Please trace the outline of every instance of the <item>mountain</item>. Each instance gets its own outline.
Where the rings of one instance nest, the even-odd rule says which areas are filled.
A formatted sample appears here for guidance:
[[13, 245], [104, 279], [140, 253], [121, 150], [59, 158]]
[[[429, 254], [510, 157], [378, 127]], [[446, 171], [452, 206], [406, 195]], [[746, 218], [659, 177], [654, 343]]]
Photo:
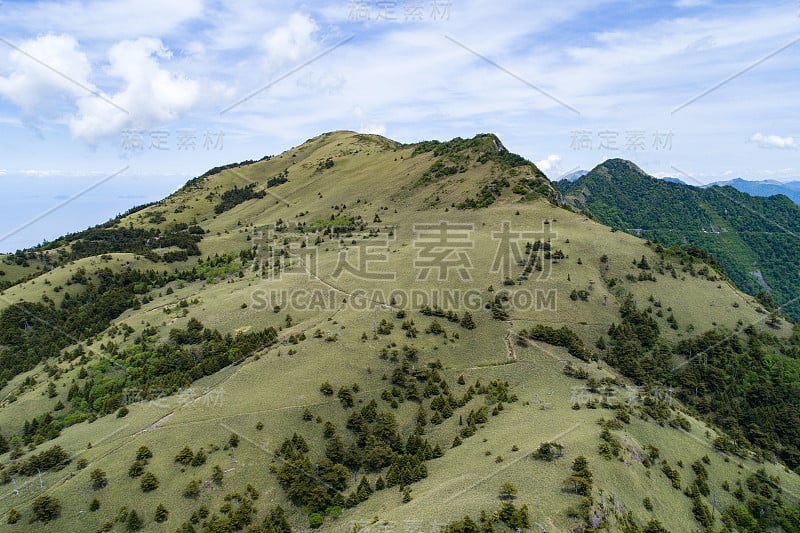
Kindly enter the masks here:
[[567, 204], [589, 211], [598, 221], [624, 231], [668, 245], [692, 246], [709, 252], [740, 289], [754, 295], [765, 291], [790, 316], [800, 318], [800, 306], [795, 302], [800, 284], [800, 239], [800, 208], [784, 196], [754, 197], [728, 186], [701, 188], [668, 182], [651, 177], [629, 161], [614, 159], [605, 162], [571, 185], [558, 184]]
[[744, 192], [753, 196], [772, 196], [781, 194], [786, 196], [795, 203], [800, 204], [800, 181], [794, 181], [782, 182], [771, 180], [754, 181], [737, 178], [732, 180], [715, 182], [708, 185], [706, 187], [721, 186], [730, 186], [741, 192]]
[[568, 173], [559, 177], [557, 181], [564, 180], [569, 182], [573, 182], [575, 181], [589, 172], [588, 170], [577, 170]]
[[686, 185], [686, 183], [681, 180], [677, 178], [671, 177], [666, 177], [661, 179], [665, 180], [664, 181], [677, 184]]
[[568, 187], [571, 183], [577, 180], [589, 172], [581, 169], [573, 172], [568, 173], [556, 180], [552, 182], [554, 187], [558, 190]]
[[[212, 168], [160, 202], [134, 208], [113, 220], [1, 259], [0, 330], [0, 519], [8, 531], [321, 531], [391, 530], [504, 531], [687, 531], [726, 527], [732, 531], [796, 531], [800, 524], [800, 413], [797, 408], [800, 343], [795, 326], [737, 289], [699, 249], [666, 248], [602, 224], [559, 202], [560, 195], [534, 164], [508, 151], [494, 134], [405, 145], [379, 136], [340, 131], [320, 135], [277, 155]], [[615, 188], [616, 166], [638, 173], [630, 164], [612, 163], [589, 174]], [[679, 197], [686, 187], [661, 182]]]

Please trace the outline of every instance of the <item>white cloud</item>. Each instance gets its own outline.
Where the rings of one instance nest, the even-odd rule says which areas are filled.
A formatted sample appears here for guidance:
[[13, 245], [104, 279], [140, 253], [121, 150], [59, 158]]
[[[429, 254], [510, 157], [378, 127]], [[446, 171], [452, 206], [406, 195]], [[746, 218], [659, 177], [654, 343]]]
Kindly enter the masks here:
[[[121, 0], [111, 3], [94, 0], [34, 0], [30, 3], [12, 3], [0, 10], [0, 23], [17, 43], [49, 32], [67, 32], [81, 43], [73, 49], [90, 67], [81, 80], [130, 112], [127, 116], [100, 99], [61, 85], [38, 100], [60, 102], [46, 140], [52, 142], [70, 126], [73, 136], [91, 140], [126, 128], [181, 127], [226, 130], [226, 153], [212, 164], [253, 156], [248, 150], [277, 152], [301, 140], [334, 128], [386, 133], [400, 141], [471, 136], [485, 130], [499, 134], [508, 148], [534, 160], [570, 151], [571, 130], [591, 130], [596, 144], [599, 130], [619, 131], [620, 156], [630, 158], [647, 170], [692, 167], [717, 179], [720, 169], [733, 168], [743, 177], [767, 165], [791, 165], [796, 150], [759, 150], [755, 140], [743, 151], [741, 143], [763, 124], [798, 118], [787, 102], [792, 101], [792, 51], [787, 49], [672, 115], [670, 111], [796, 37], [796, 18], [789, 17], [786, 3], [735, 5], [708, 2], [700, 11], [658, 11], [639, 19], [622, 4], [608, 0], [568, 0], [541, 3], [534, 17], [526, 0], [489, 4], [473, 0], [454, 3], [448, 20], [433, 20], [426, 8], [423, 21], [405, 23], [401, 7], [396, 22], [353, 21], [347, 2], [331, 0], [294, 5], [251, 0], [223, 3], [218, 0], [192, 0], [171, 4], [162, 0]], [[218, 112], [352, 34], [355, 38], [225, 114]], [[186, 162], [172, 154], [149, 151], [136, 164], [187, 172], [201, 170], [199, 159]], [[622, 151], [625, 130], [647, 131], [647, 151]], [[655, 131], [675, 132], [675, 144], [669, 153], [654, 150], [649, 143]], [[570, 164], [591, 169], [601, 151], [569, 153]], [[0, 100], [0, 114], [19, 119], [22, 102]], [[17, 67], [0, 55], [0, 82], [8, 85]], [[118, 138], [112, 150], [94, 144], [86, 156], [118, 158]], [[596, 10], [611, 10], [613, 20], [599, 31], [591, 22]], [[576, 115], [514, 77], [541, 88], [582, 112]], [[505, 68], [505, 72], [445, 38], [446, 34]], [[539, 165], [551, 175], [566, 163], [547, 158]], [[109, 50], [125, 38], [129, 49], [112, 60]], [[7, 152], [16, 160], [28, 156], [22, 141]], [[695, 7], [705, 0], [671, 0], [672, 6]], [[69, 159], [75, 147], [65, 140], [60, 160]], [[152, 37], [155, 45], [144, 45], [141, 37]], [[19, 98], [37, 92], [18, 89]], [[365, 111], [360, 117], [352, 112], [357, 106]], [[238, 144], [227, 144], [229, 132]], [[63, 147], [54, 142], [53, 154]]]
[[330, 71], [316, 71], [311, 68], [307, 68], [304, 72], [297, 74], [297, 80], [296, 85], [304, 90], [330, 94], [336, 94], [341, 92], [346, 83], [345, 78], [340, 74]]
[[386, 128], [385, 124], [373, 123], [369, 123], [361, 126], [359, 129], [359, 133], [382, 135], [380, 136], [385, 136], [386, 132]]
[[79, 48], [78, 42], [72, 36], [48, 34], [20, 43], [19, 50], [14, 50], [9, 53], [9, 63], [13, 69], [7, 77], [0, 77], [0, 94], [21, 108], [24, 115], [31, 117], [35, 114], [40, 117], [51, 115], [58, 106], [87, 94], [89, 90], [94, 90], [89, 81], [91, 66], [86, 56]]
[[24, 169], [19, 171], [19, 174], [23, 175], [27, 177], [42, 177], [63, 176], [67, 174], [64, 170], [54, 169]]
[[71, 169], [70, 170], [46, 168], [24, 168], [22, 169], [16, 169], [8, 172], [8, 174], [16, 176], [17, 175], [33, 178], [49, 178], [53, 177], [76, 178], [107, 178], [109, 175], [109, 171], [105, 170]]
[[765, 135], [759, 132], [750, 137], [750, 141], [757, 143], [760, 147], [765, 148], [792, 149], [791, 148], [797, 148], [796, 139], [790, 136], [784, 137], [777, 135]]
[[277, 28], [265, 35], [262, 42], [267, 58], [268, 64], [273, 67], [283, 65], [287, 63], [294, 62], [306, 57], [316, 49], [317, 45], [312, 35], [318, 31], [318, 25], [311, 17], [300, 13], [293, 13], [285, 25]]
[[[125, 127], [147, 127], [177, 119], [197, 103], [200, 92], [199, 84], [195, 81], [169, 71], [161, 66], [173, 56], [159, 39], [145, 38], [115, 43], [108, 51], [108, 64], [105, 70], [109, 83], [120, 80], [121, 90], [110, 95], [99, 90], [91, 80], [102, 73], [93, 72], [92, 65], [75, 38], [68, 35], [46, 34], [35, 39], [22, 42], [17, 50], [10, 51], [8, 58], [11, 72], [5, 77], [0, 76], [0, 95], [18, 106], [26, 120], [35, 124], [45, 120], [66, 121], [74, 137], [92, 141], [100, 137], [115, 134]], [[217, 83], [210, 83], [210, 92], [217, 94], [224, 91]]]
[[702, 37], [687, 45], [685, 49], [686, 52], [696, 53], [711, 49], [715, 46], [715, 42], [713, 37], [711, 35]]
[[385, 136], [386, 132], [386, 125], [382, 123], [377, 122], [367, 119], [366, 115], [363, 109], [357, 106], [353, 110], [354, 117], [359, 121], [359, 125], [357, 129], [358, 132], [368, 134], [375, 134]]
[[674, 3], [675, 7], [682, 8], [690, 8], [703, 6], [708, 4], [710, 0], [676, 0]]
[[554, 171], [560, 168], [561, 158], [558, 154], [549, 154], [546, 158], [535, 163], [538, 168], [543, 172], [547, 173], [551, 171]]
[[184, 0], [173, 2], [161, 0], [121, 0], [110, 2], [103, 0], [67, 0], [60, 1], [6, 2], [0, 12], [0, 26], [8, 29], [23, 30], [30, 34], [35, 34], [45, 27], [48, 31], [68, 33], [76, 36], [82, 40], [108, 39], [115, 40], [134, 38], [144, 35], [163, 35], [172, 31], [189, 21], [202, 15], [204, 10], [204, 0]]
[[110, 48], [107, 74], [124, 81], [124, 88], [107, 99], [128, 112], [127, 114], [94, 95], [78, 99], [79, 113], [68, 122], [73, 136], [91, 141], [97, 138], [117, 133], [125, 127], [147, 127], [175, 120], [195, 105], [200, 97], [200, 88], [198, 82], [162, 68], [161, 62], [171, 59], [171, 53], [159, 39], [143, 38], [133, 41], [121, 41]]

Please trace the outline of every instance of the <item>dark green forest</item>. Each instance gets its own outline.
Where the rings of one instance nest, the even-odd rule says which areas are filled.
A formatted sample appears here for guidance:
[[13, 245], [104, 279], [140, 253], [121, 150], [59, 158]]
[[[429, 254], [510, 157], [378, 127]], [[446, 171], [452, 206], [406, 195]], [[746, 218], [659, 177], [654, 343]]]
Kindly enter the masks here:
[[[611, 326], [608, 332], [610, 341], [602, 356], [606, 361], [639, 384], [651, 387], [672, 387], [676, 398], [696, 415], [723, 429], [729, 437], [720, 438], [714, 445], [721, 451], [744, 454], [754, 451], [766, 460], [777, 458], [796, 471], [800, 471], [800, 345], [799, 333], [787, 340], [782, 340], [769, 333], [749, 326], [735, 332], [716, 329], [672, 345], [661, 338], [658, 324], [646, 310], [637, 309], [631, 299], [626, 299], [621, 308], [621, 321]], [[659, 419], [658, 409], [651, 414], [662, 423], [670, 423], [668, 419]]]
[[148, 300], [147, 292], [160, 288], [173, 281], [179, 280], [188, 282], [200, 279], [212, 279], [227, 272], [242, 268], [241, 261], [249, 257], [251, 250], [245, 250], [239, 255], [229, 254], [201, 259], [198, 265], [189, 269], [170, 273], [152, 270], [125, 269], [120, 272], [114, 272], [108, 268], [101, 268], [90, 275], [83, 269], [78, 269], [63, 289], [64, 297], [60, 304], [49, 298], [42, 302], [18, 302], [0, 312], [0, 384], [4, 385], [17, 374], [31, 369], [39, 362], [58, 355], [66, 347], [85, 340], [103, 331], [120, 315], [127, 309], [137, 308]]

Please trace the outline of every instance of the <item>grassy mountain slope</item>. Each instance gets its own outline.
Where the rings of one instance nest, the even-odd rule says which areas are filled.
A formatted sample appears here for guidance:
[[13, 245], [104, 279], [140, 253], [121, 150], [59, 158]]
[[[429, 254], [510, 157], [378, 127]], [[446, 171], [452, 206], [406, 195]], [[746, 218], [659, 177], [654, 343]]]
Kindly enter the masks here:
[[[380, 137], [333, 131], [282, 154], [196, 178], [170, 197], [113, 221], [105, 230], [138, 230], [72, 236], [26, 253], [57, 267], [4, 291], [2, 317], [18, 311], [4, 326], [5, 341], [42, 356], [0, 389], [0, 432], [11, 449], [0, 457], [0, 521], [22, 515], [9, 531], [125, 531], [138, 515], [146, 531], [183, 530], [225, 530], [275, 526], [263, 521], [280, 505], [292, 529], [307, 530], [319, 511], [324, 531], [371, 527], [425, 529], [499, 510], [496, 531], [515, 523], [525, 505], [528, 528], [567, 531], [591, 522], [613, 532], [658, 519], [668, 531], [700, 530], [713, 506], [715, 529], [722, 528], [722, 512], [746, 520], [758, 515], [765, 527], [793, 530], [800, 478], [782, 463], [764, 460], [786, 452], [792, 442], [765, 440], [756, 451], [745, 419], [754, 409], [744, 400], [733, 414], [721, 412], [717, 390], [745, 400], [745, 393], [778, 394], [774, 409], [790, 409], [788, 387], [796, 385], [791, 324], [768, 320], [762, 306], [693, 256], [657, 247], [548, 202], [554, 191], [535, 166], [507, 153], [494, 136], [405, 146]], [[710, 329], [745, 340], [762, 358], [787, 384], [748, 377], [760, 389], [732, 390], [738, 376], [716, 371], [713, 348], [704, 361], [678, 347]], [[419, 279], [420, 225], [444, 222], [471, 227], [467, 274]], [[96, 313], [103, 294], [136, 300], [98, 332], [71, 322], [45, 325], [23, 311], [34, 302], [60, 310], [66, 294], [79, 303], [60, 314]], [[528, 233], [519, 244], [549, 239], [550, 247], [495, 271], [502, 223]], [[582, 455], [592, 475], [590, 501], [576, 492], [571, 466]], [[322, 460], [335, 437], [340, 438], [350, 468], [342, 473]], [[357, 266], [362, 254], [372, 254], [374, 271], [335, 273], [342, 257]], [[138, 469], [154, 474], [159, 483], [152, 491], [134, 465], [143, 445], [153, 453]], [[174, 460], [186, 446], [206, 457], [184, 465]], [[507, 481], [518, 489], [514, 499], [499, 500], [498, 489]], [[563, 447], [553, 458], [536, 452], [547, 441]], [[19, 347], [0, 352], [6, 366], [19, 361]], [[693, 373], [702, 367], [724, 387], [711, 386]], [[644, 321], [660, 340], [639, 336], [637, 320]], [[57, 500], [61, 509], [49, 520], [46, 496]], [[106, 486], [93, 486], [94, 471], [105, 472]], [[155, 522], [160, 503], [169, 512], [166, 522]], [[357, 491], [364, 477], [374, 494]], [[739, 430], [731, 442], [719, 428]], [[38, 343], [31, 332], [43, 333], [49, 344]], [[35, 460], [56, 445], [65, 450]], [[389, 272], [397, 276], [386, 281], [372, 274]], [[431, 447], [420, 452], [414, 434]], [[379, 477], [393, 486], [376, 491]], [[133, 250], [118, 250], [121, 237]], [[634, 305], [649, 321], [629, 312]], [[88, 248], [101, 254], [80, 258]]]
[[800, 260], [800, 208], [784, 196], [760, 197], [750, 196], [731, 187], [700, 188], [653, 179], [629, 161], [615, 159], [604, 162], [574, 183], [558, 182], [567, 202], [581, 209], [588, 209], [597, 220], [616, 228], [670, 245], [694, 246], [712, 253], [739, 288], [751, 294], [767, 291], [789, 316], [800, 317], [800, 306], [794, 301], [800, 281], [797, 267]]
[[0, 257], [0, 288], [6, 288], [12, 286], [24, 280], [40, 274], [44, 266], [40, 262], [26, 258], [24, 254], [14, 255], [16, 254], [2, 254]]

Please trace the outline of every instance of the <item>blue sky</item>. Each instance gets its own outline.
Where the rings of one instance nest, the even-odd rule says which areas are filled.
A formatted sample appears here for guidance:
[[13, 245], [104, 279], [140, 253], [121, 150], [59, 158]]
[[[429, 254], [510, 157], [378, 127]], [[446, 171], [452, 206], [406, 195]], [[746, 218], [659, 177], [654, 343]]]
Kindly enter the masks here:
[[278, 153], [322, 132], [339, 129], [378, 133], [403, 142], [495, 132], [509, 149], [537, 162], [552, 179], [577, 168], [588, 169], [610, 157], [625, 157], [656, 176], [672, 175], [694, 184], [735, 177], [785, 180], [800, 177], [800, 75], [800, 4], [796, 2], [630, 1], [579, 0], [494, 2], [463, 0], [265, 2], [248, 0], [232, 2], [130, 0], [73, 2], [3, 2], [0, 6], [0, 175], [0, 250], [12, 250], [98, 223], [134, 205], [160, 198], [212, 166]]

